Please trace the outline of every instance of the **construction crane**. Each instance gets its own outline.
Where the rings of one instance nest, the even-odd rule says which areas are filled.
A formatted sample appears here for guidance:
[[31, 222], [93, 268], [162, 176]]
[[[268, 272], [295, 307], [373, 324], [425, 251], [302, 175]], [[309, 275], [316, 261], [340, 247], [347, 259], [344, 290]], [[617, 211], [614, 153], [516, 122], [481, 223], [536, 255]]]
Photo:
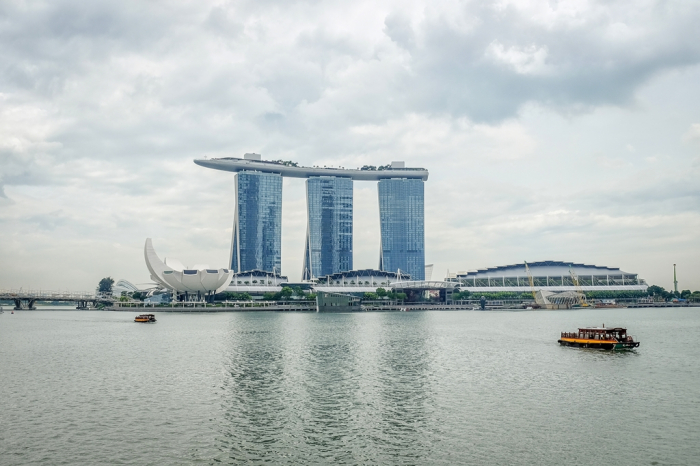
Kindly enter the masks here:
[[544, 290], [539, 290], [539, 292], [535, 289], [534, 280], [528, 265], [525, 260], [525, 268], [528, 278], [533, 298], [535, 301], [536, 305], [543, 307], [547, 309], [552, 309], [554, 308], [552, 304], [548, 299], [547, 296], [553, 294]]
[[578, 303], [583, 307], [589, 307], [589, 304], [587, 302], [586, 297], [579, 282], [578, 276], [573, 270], [571, 265], [569, 265], [569, 273], [571, 277], [573, 284], [578, 295]]

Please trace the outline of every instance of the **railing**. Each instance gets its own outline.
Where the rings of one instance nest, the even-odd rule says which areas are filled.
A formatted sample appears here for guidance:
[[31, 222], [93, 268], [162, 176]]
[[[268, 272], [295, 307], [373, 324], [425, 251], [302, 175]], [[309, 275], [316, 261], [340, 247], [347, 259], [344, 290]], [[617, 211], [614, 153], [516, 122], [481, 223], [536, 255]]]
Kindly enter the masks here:
[[94, 292], [82, 292], [51, 290], [44, 290], [4, 289], [0, 289], [0, 299], [6, 300], [17, 299], [32, 299], [44, 301], [69, 300], [94, 300], [96, 297]]

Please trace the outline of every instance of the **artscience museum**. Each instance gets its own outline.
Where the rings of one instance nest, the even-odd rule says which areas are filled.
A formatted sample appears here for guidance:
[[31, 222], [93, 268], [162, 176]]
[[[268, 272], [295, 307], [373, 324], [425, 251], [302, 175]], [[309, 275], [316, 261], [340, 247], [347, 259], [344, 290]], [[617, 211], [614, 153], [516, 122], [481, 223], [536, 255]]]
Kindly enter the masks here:
[[213, 295], [226, 289], [233, 275], [233, 271], [225, 268], [214, 269], [205, 264], [186, 267], [176, 260], [160, 259], [153, 248], [152, 241], [149, 237], [145, 242], [144, 253], [144, 258], [152, 280], [176, 294], [178, 300], [191, 301], [213, 300]]

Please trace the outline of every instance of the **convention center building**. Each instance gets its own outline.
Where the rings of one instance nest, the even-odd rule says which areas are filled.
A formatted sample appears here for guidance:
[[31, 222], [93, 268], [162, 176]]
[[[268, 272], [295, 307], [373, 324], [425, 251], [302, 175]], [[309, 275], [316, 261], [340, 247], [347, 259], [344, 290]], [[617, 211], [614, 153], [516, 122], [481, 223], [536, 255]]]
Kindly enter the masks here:
[[641, 279], [638, 274], [623, 271], [618, 268], [577, 263], [547, 260], [543, 261], [493, 267], [465, 272], [458, 272], [447, 277], [445, 281], [456, 282], [461, 290], [468, 290], [474, 292], [530, 292], [534, 288], [538, 290], [561, 291], [645, 291], [648, 286], [645, 280]]

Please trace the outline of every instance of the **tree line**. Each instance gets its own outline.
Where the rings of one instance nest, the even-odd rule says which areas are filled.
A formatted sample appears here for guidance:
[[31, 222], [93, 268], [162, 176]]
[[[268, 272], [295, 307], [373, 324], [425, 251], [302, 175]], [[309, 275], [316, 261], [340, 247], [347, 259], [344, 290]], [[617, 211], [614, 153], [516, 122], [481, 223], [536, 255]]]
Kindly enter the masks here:
[[683, 290], [679, 292], [675, 291], [667, 291], [662, 286], [652, 285], [647, 288], [648, 295], [657, 298], [664, 301], [668, 301], [674, 299], [683, 299], [691, 301], [700, 301], [700, 291]]
[[384, 288], [380, 287], [381, 288], [377, 288], [375, 292], [366, 292], [362, 295], [364, 300], [378, 300], [385, 299], [403, 301], [407, 298], [406, 294], [402, 292], [397, 293], [392, 291], [388, 291]]

